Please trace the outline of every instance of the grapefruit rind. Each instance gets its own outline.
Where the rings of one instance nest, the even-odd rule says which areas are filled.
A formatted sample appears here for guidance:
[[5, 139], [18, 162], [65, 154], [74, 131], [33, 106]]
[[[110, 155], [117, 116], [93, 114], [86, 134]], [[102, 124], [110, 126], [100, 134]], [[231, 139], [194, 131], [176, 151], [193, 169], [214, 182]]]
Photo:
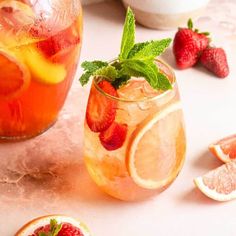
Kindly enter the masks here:
[[229, 154], [225, 154], [223, 151], [221, 147], [221, 145], [215, 144], [211, 144], [210, 146], [209, 144], [209, 149], [211, 152], [213, 154], [220, 160], [225, 163], [230, 162], [231, 160], [229, 156]]
[[150, 179], [148, 180], [142, 179], [138, 174], [136, 170], [135, 164], [135, 154], [138, 144], [146, 132], [152, 128], [159, 120], [163, 119], [168, 115], [171, 113], [182, 109], [182, 106], [180, 102], [176, 102], [168, 107], [161, 111], [156, 113], [139, 131], [138, 133], [132, 141], [131, 145], [130, 143], [130, 148], [128, 152], [127, 158], [128, 162], [128, 169], [131, 176], [131, 177], [136, 184], [141, 187], [147, 189], [156, 189], [161, 188], [172, 182], [175, 177], [176, 176], [172, 175], [167, 178], [160, 181], [155, 181]]
[[219, 193], [213, 189], [213, 190], [209, 188], [204, 184], [203, 179], [202, 177], [198, 177], [194, 179], [194, 182], [196, 186], [200, 191], [208, 197], [214, 200], [223, 202], [225, 201], [229, 201], [235, 199], [236, 199], [236, 190], [232, 192], [229, 194], [223, 194]]
[[68, 216], [62, 215], [47, 215], [49, 216], [45, 216], [37, 218], [29, 222], [20, 229], [15, 235], [16, 236], [27, 236], [33, 234], [34, 231], [40, 227], [49, 224], [51, 219], [56, 219], [59, 224], [63, 222], [64, 223], [69, 223], [79, 228], [82, 232], [84, 236], [91, 236], [91, 235], [86, 225], [78, 220]]

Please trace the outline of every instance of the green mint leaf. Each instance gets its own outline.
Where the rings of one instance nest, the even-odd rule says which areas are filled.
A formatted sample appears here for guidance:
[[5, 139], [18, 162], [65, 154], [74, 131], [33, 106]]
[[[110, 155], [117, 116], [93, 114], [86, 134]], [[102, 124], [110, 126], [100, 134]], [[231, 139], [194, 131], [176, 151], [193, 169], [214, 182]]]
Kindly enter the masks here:
[[96, 61], [88, 62], [90, 61], [86, 61], [82, 63], [81, 66], [85, 71], [93, 72], [97, 70], [102, 67], [106, 66], [109, 64], [106, 62], [100, 61]]
[[172, 89], [172, 86], [168, 78], [163, 74], [159, 72], [157, 74], [157, 78], [159, 82], [159, 89], [163, 90], [164, 91], [171, 89]]
[[137, 43], [135, 44], [129, 53], [128, 58], [132, 58], [135, 54], [141, 50], [147, 45], [151, 42], [146, 41], [148, 42]]
[[132, 59], [128, 59], [124, 61], [122, 65], [123, 69], [123, 74], [127, 74], [130, 77], [134, 76], [135, 77], [144, 77], [151, 86], [152, 88], [157, 89], [164, 90], [164, 91], [172, 88], [171, 84], [168, 79], [164, 74], [160, 73], [157, 66], [153, 60], [146, 60]]
[[119, 58], [120, 60], [125, 59], [128, 57], [130, 51], [133, 47], [135, 42], [135, 18], [133, 13], [131, 9], [128, 7], [123, 31], [123, 35], [122, 37], [120, 53]]
[[55, 219], [51, 219], [50, 222], [50, 231], [53, 231], [54, 228], [57, 227], [57, 220]]
[[39, 236], [47, 236], [47, 234], [43, 232], [39, 232]]
[[187, 25], [189, 29], [193, 29], [193, 22], [191, 18], [188, 20], [188, 21]]
[[126, 84], [127, 84], [128, 80], [130, 80], [130, 76], [126, 75], [122, 75], [118, 78], [115, 78], [117, 79], [113, 81], [112, 84], [114, 88], [118, 89], [122, 86]]
[[79, 79], [82, 86], [83, 86], [87, 84], [89, 80], [92, 75], [92, 73], [88, 71], [86, 72], [85, 73], [81, 75], [80, 79]]
[[58, 224], [56, 228], [54, 230], [52, 236], [57, 236], [60, 231], [62, 227], [62, 224]]
[[130, 76], [140, 77], [144, 77], [147, 81], [154, 89], [158, 89], [160, 88], [158, 78], [157, 80], [158, 69], [156, 65], [153, 61], [149, 60], [144, 61], [136, 59], [128, 59], [124, 61], [123, 67], [124, 71]]
[[146, 42], [140, 50], [133, 54], [132, 58], [137, 59], [147, 59], [149, 58], [155, 60], [153, 59], [163, 53], [170, 44], [172, 40], [169, 38], [167, 38], [167, 39], [151, 41], [150, 42]]
[[58, 224], [57, 220], [55, 219], [51, 219], [50, 222], [50, 231], [47, 236], [57, 236], [62, 227], [62, 224]]
[[99, 61], [94, 61], [90, 62], [86, 61], [82, 63], [81, 66], [84, 70], [85, 72], [81, 75], [80, 79], [79, 79], [82, 86], [83, 86], [88, 83], [88, 82], [90, 78], [95, 72], [96, 71], [103, 67], [108, 66], [108, 63], [107, 62]]
[[92, 74], [95, 75], [106, 77], [106, 81], [107, 80], [111, 82], [115, 80], [118, 76], [118, 73], [115, 67], [110, 65], [103, 67], [100, 69], [97, 70]]

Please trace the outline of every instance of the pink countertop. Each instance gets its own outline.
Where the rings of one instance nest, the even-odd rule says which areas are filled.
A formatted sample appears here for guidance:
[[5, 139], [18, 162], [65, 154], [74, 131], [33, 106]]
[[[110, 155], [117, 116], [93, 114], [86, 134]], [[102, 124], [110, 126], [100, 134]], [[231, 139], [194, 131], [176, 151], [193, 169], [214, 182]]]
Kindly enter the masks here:
[[[224, 47], [227, 51], [231, 72], [230, 76], [225, 80], [217, 79], [200, 67], [176, 72], [182, 98], [186, 121], [188, 142], [187, 158], [183, 170], [172, 186], [160, 195], [146, 201], [134, 203], [127, 203], [116, 200], [102, 193], [90, 179], [85, 170], [82, 160], [82, 132], [83, 120], [89, 86], [85, 89], [80, 88], [77, 77], [58, 123], [46, 133], [34, 139], [20, 143], [8, 144], [0, 144], [0, 236], [13, 236], [15, 231], [23, 224], [32, 218], [47, 214], [57, 213], [68, 214], [79, 218], [87, 224], [94, 236], [185, 236], [211, 236], [236, 236], [236, 201], [224, 203], [218, 203], [207, 198], [194, 188], [193, 178], [205, 173], [221, 164], [207, 150], [208, 144], [222, 137], [236, 132], [236, 112], [235, 108], [236, 94], [236, 0], [212, 0], [205, 15], [198, 20], [197, 25], [204, 31], [210, 30], [213, 34], [214, 44]], [[85, 26], [83, 50], [81, 60], [90, 59], [110, 59], [115, 57], [118, 53], [124, 15], [124, 10], [118, 0], [85, 7], [84, 16]], [[137, 26], [137, 40], [141, 41], [158, 38], [173, 36], [175, 31], [156, 31]], [[172, 54], [170, 49], [163, 57], [175, 68]]]

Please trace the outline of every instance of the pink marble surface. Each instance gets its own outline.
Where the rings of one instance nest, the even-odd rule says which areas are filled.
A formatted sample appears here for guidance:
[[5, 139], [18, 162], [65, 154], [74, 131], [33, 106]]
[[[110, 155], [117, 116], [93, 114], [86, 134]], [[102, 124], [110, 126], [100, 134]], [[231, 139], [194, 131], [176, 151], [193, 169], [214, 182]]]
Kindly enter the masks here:
[[[188, 236], [210, 235], [219, 236], [235, 236], [236, 208], [236, 201], [225, 203], [217, 203], [207, 198], [194, 188], [192, 179], [221, 164], [207, 150], [207, 145], [221, 137], [236, 132], [235, 112], [236, 65], [236, 0], [212, 0], [204, 16], [199, 19], [196, 23], [203, 31], [210, 30], [214, 37], [213, 43], [226, 49], [231, 69], [231, 73], [228, 79], [224, 80], [217, 79], [198, 66], [184, 71], [176, 71], [185, 113], [188, 141], [187, 159], [182, 172], [173, 185], [161, 195], [143, 202], [133, 203], [125, 203], [111, 198], [101, 192], [92, 182], [86, 172], [82, 160], [82, 148], [83, 120], [89, 88], [82, 89], [76, 78], [65, 106], [56, 125], [46, 133], [34, 139], [20, 143], [8, 144], [0, 144], [0, 236], [13, 236], [15, 231], [28, 220], [44, 214], [61, 213], [68, 214], [82, 219], [90, 228], [93, 235], [100, 236], [126, 236], [130, 235], [141, 236], [145, 235], [152, 236], [161, 235], [170, 236], [175, 235]], [[84, 14], [85, 27], [83, 48], [81, 60], [90, 59], [110, 59], [115, 57], [118, 53], [124, 15], [124, 10], [118, 0], [85, 7]], [[173, 36], [175, 31], [156, 31], [137, 26], [137, 41], [159, 38]], [[171, 50], [168, 50], [163, 58], [175, 68], [174, 62]]]

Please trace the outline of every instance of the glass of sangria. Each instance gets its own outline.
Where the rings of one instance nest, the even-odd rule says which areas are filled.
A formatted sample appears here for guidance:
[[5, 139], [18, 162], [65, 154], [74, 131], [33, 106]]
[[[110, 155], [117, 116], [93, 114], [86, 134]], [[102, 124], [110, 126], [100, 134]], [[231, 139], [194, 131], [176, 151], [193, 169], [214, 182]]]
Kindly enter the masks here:
[[80, 53], [82, 30], [82, 9], [79, 0], [47, 0], [43, 1], [33, 0], [1, 0], [0, 3], [0, 108], [0, 140], [19, 140], [29, 138], [37, 135], [45, 131], [54, 124], [64, 103], [74, 77]]
[[[155, 61], [172, 82], [173, 89], [165, 92], [156, 91], [151, 88], [147, 81], [141, 78], [133, 78], [124, 86], [116, 90], [106, 81], [99, 81], [99, 77], [94, 78], [88, 103], [85, 125], [85, 146], [84, 150], [85, 162], [89, 173], [98, 186], [107, 193], [119, 199], [129, 201], [136, 200], [140, 200], [163, 191], [177, 176], [182, 167], [184, 161], [186, 141], [184, 124], [178, 89], [174, 74], [171, 68], [163, 62], [159, 60]], [[98, 133], [96, 130], [100, 126], [104, 126], [103, 131]], [[97, 112], [97, 120], [94, 119]]]
[[186, 147], [185, 128], [178, 88], [175, 75], [170, 66], [157, 57], [169, 46], [171, 39], [144, 42], [135, 44], [134, 39], [134, 18], [132, 11], [128, 8], [119, 57], [115, 60], [107, 63], [99, 61], [85, 62], [81, 65], [86, 71], [80, 78], [82, 85], [87, 83], [90, 75], [93, 80], [87, 106], [85, 123], [84, 152], [85, 162], [89, 173], [97, 185], [108, 194], [119, 199], [129, 201], [141, 200], [159, 193], [168, 187], [178, 175], [184, 163]]

